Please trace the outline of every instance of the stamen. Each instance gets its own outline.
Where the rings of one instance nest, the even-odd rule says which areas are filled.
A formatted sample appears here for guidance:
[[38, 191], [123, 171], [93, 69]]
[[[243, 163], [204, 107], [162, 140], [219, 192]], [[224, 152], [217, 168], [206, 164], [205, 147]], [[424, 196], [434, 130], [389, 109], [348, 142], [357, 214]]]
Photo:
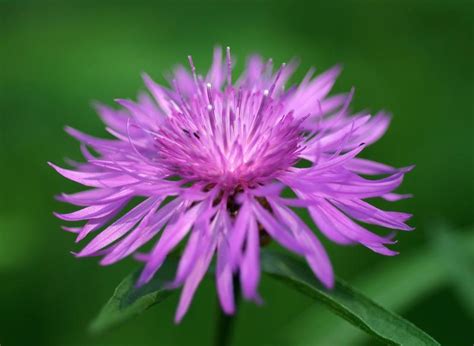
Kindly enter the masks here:
[[193, 76], [193, 78], [196, 84], [197, 84], [197, 78], [195, 64], [194, 66], [193, 60], [191, 54], [190, 56], [189, 54], [188, 59], [191, 69]]
[[209, 119], [211, 127], [212, 133], [215, 134], [215, 116], [214, 109], [215, 109], [213, 101], [211, 89], [212, 87], [211, 83], [207, 83], [206, 85], [207, 89], [207, 93], [208, 101], [207, 109], [209, 113]]
[[269, 78], [270, 78], [272, 74], [273, 64], [273, 59], [271, 58], [270, 57], [265, 65], [263, 72], [264, 73], [264, 77]]
[[274, 90], [282, 73], [282, 72], [286, 66], [286, 63], [283, 63], [277, 73], [275, 79], [270, 88], [269, 95], [272, 96]]
[[228, 86], [231, 86], [232, 84], [232, 64], [231, 57], [230, 48], [229, 45], [226, 49], [226, 53], [227, 69], [227, 82]]
[[198, 77], [196, 73], [196, 69], [191, 55], [190, 56], [189, 54], [188, 59], [191, 69], [195, 86], [199, 96], [201, 97], [202, 96], [201, 91], [200, 82]]

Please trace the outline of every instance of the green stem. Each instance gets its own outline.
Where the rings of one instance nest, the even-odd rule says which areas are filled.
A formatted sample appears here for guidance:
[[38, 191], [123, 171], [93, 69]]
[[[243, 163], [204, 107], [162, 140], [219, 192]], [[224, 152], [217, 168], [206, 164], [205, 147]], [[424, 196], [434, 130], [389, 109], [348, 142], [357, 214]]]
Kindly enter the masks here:
[[227, 346], [231, 345], [232, 337], [237, 313], [240, 300], [240, 283], [238, 278], [238, 274], [235, 274], [233, 281], [234, 288], [235, 308], [236, 310], [234, 315], [229, 315], [225, 314], [219, 304], [217, 305], [218, 312], [215, 335], [216, 335], [215, 342], [215, 346]]

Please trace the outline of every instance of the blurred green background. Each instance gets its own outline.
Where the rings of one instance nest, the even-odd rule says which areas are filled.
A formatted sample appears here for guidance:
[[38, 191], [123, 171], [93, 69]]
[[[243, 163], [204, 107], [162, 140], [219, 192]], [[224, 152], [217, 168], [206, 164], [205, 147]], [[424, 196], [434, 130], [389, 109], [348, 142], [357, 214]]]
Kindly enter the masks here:
[[[207, 281], [202, 285], [187, 316], [179, 327], [172, 323], [178, 295], [116, 329], [99, 336], [90, 336], [86, 331], [88, 324], [111, 295], [118, 282], [138, 265], [131, 260], [103, 269], [95, 259], [77, 261], [69, 252], [79, 249], [72, 235], [62, 231], [51, 211], [71, 210], [52, 199], [56, 193], [78, 191], [80, 187], [63, 179], [46, 165], [47, 160], [62, 164], [65, 157], [80, 159], [78, 144], [63, 132], [65, 124], [95, 135], [106, 134], [90, 105], [96, 99], [111, 104], [114, 98], [134, 97], [143, 88], [139, 73], [146, 71], [159, 81], [178, 63], [186, 63], [186, 56], [191, 53], [199, 70], [208, 69], [214, 44], [230, 45], [240, 72], [247, 54], [258, 52], [280, 63], [297, 55], [301, 60], [298, 78], [312, 65], [322, 70], [343, 62], [344, 71], [335, 88], [339, 92], [355, 86], [356, 94], [353, 109], [389, 110], [394, 116], [392, 126], [384, 138], [364, 152], [365, 156], [397, 166], [416, 164], [416, 169], [407, 176], [401, 192], [414, 192], [414, 199], [396, 203], [392, 208], [412, 212], [416, 232], [400, 234], [395, 248], [402, 254], [394, 258], [384, 258], [360, 247], [343, 248], [326, 243], [338, 275], [363, 290], [368, 285], [379, 295], [392, 290], [402, 304], [391, 303], [397, 311], [446, 345], [471, 345], [474, 340], [473, 323], [462, 297], [450, 282], [435, 284], [409, 299], [419, 279], [427, 274], [412, 266], [400, 277], [368, 278], [375, 266], [382, 273], [410, 256], [431, 254], [433, 225], [441, 221], [469, 236], [469, 226], [473, 221], [473, 60], [473, 3], [469, 1], [399, 1], [247, 2], [173, 2], [159, 3], [152, 1], [0, 1], [0, 153], [1, 157], [0, 242], [0, 345], [209, 345], [213, 338], [216, 307], [214, 283]], [[338, 333], [348, 327], [335, 318], [321, 319], [326, 313], [323, 307], [264, 276], [260, 289], [266, 303], [261, 307], [243, 302], [237, 320], [234, 345], [335, 345], [321, 338], [331, 329]], [[459, 263], [449, 259], [453, 253], [447, 252], [440, 261], [447, 266], [430, 266], [434, 276], [439, 271], [450, 272]], [[376, 344], [372, 339], [359, 339], [366, 344]]]

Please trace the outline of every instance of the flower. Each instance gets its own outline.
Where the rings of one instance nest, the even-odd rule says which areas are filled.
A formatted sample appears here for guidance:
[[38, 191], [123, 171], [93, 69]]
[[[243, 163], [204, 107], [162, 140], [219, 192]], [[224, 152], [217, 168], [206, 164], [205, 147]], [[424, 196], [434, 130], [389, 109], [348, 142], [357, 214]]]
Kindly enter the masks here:
[[[378, 197], [392, 202], [409, 196], [393, 193], [411, 167], [399, 169], [357, 157], [364, 148], [379, 139], [388, 128], [390, 117], [383, 113], [350, 115], [348, 109], [353, 93], [328, 96], [341, 69], [335, 67], [314, 78], [311, 69], [299, 85], [284, 89], [296, 65], [293, 61], [273, 72], [272, 61], [264, 63], [258, 55], [250, 58], [242, 75], [236, 82], [232, 81], [232, 62], [229, 47], [223, 61], [221, 49], [217, 48], [207, 76], [198, 75], [190, 56], [191, 73], [181, 66], [174, 73], [170, 89], [159, 85], [145, 74], [144, 81], [150, 94], [141, 94], [136, 102], [119, 98], [120, 111], [98, 104], [98, 112], [114, 139], [98, 139], [68, 127], [66, 131], [80, 142], [87, 163], [73, 163], [74, 169], [64, 169], [51, 164], [60, 174], [91, 189], [73, 194], [62, 194], [58, 199], [83, 208], [72, 213], [55, 215], [65, 221], [86, 221], [82, 227], [64, 227], [69, 231], [76, 233], [78, 241], [95, 231], [100, 231], [76, 256], [102, 256], [100, 264], [109, 265], [131, 255], [145, 264], [138, 282], [139, 286], [149, 281], [177, 245], [187, 238], [172, 287], [183, 286], [175, 321], [181, 320], [189, 306], [195, 291], [215, 255], [217, 292], [223, 311], [230, 314], [235, 311], [233, 277], [239, 275], [243, 297], [259, 302], [258, 289], [260, 275], [259, 250], [270, 239], [305, 258], [314, 273], [324, 285], [330, 288], [334, 283], [333, 271], [326, 252], [314, 233], [296, 214], [294, 208], [306, 208], [320, 231], [333, 242], [344, 245], [358, 243], [382, 255], [396, 255], [386, 245], [394, 243], [392, 234], [381, 236], [366, 229], [358, 222], [400, 230], [412, 230], [404, 223], [411, 215], [399, 212], [381, 210], [364, 200]], [[141, 200], [123, 215], [117, 215], [138, 196]], [[149, 253], [141, 252], [142, 247], [153, 240], [155, 244]]]

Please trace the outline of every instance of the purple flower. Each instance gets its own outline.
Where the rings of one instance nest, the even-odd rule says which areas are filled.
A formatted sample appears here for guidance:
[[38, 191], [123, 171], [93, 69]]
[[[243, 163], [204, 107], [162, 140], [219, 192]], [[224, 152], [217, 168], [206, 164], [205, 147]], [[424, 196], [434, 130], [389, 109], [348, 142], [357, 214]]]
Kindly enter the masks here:
[[[293, 208], [306, 208], [318, 229], [332, 241], [343, 245], [359, 243], [380, 254], [395, 255], [386, 245], [394, 243], [393, 233], [381, 237], [358, 223], [370, 224], [398, 230], [412, 230], [405, 223], [410, 214], [378, 209], [364, 200], [375, 197], [395, 201], [409, 196], [393, 193], [411, 167], [399, 169], [357, 157], [364, 148], [379, 139], [387, 129], [390, 119], [384, 112], [372, 116], [366, 113], [350, 114], [348, 109], [353, 93], [328, 96], [340, 70], [337, 66], [315, 77], [311, 69], [299, 85], [284, 88], [295, 67], [293, 62], [273, 72], [272, 61], [264, 62], [257, 55], [250, 58], [242, 75], [237, 81], [232, 81], [232, 63], [229, 48], [224, 62], [219, 48], [214, 51], [213, 63], [206, 76], [197, 75], [190, 56], [191, 74], [183, 67], [177, 68], [170, 83], [172, 88], [161, 87], [145, 75], [144, 80], [150, 94], [141, 94], [136, 102], [119, 98], [120, 111], [100, 105], [96, 108], [113, 139], [98, 139], [68, 127], [66, 131], [80, 142], [87, 163], [73, 163], [73, 171], [52, 165], [63, 176], [91, 188], [83, 192], [61, 195], [58, 199], [83, 208], [68, 214], [55, 214], [64, 221], [86, 221], [82, 227], [64, 227], [69, 231], [76, 233], [78, 241], [95, 231], [99, 232], [76, 256], [102, 256], [101, 264], [110, 265], [130, 255], [145, 263], [138, 285], [148, 282], [179, 243], [187, 238], [172, 287], [183, 286], [175, 321], [180, 321], [187, 310], [196, 289], [215, 255], [217, 292], [223, 310], [231, 315], [234, 311], [233, 275], [239, 275], [243, 297], [259, 302], [258, 287], [260, 277], [259, 248], [271, 240], [305, 258], [314, 273], [325, 286], [333, 287], [334, 276], [327, 254], [316, 236], [295, 212]], [[151, 240], [155, 245], [147, 254], [140, 249]], [[133, 201], [134, 206], [122, 215], [117, 215]], [[363, 176], [380, 176], [369, 179]]]

